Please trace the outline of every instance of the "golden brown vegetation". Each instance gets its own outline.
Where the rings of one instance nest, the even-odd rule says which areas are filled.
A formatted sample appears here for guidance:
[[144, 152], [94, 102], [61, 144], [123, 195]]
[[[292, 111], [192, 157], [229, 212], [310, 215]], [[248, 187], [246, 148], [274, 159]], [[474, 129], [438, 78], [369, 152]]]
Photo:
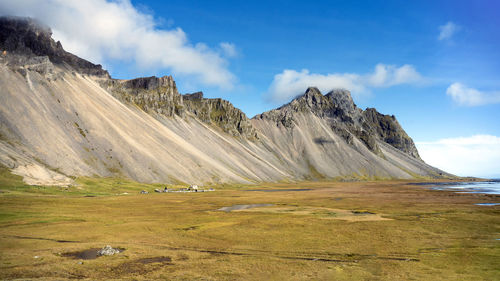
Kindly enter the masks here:
[[[258, 186], [227, 186], [214, 192], [196, 193], [152, 193], [145, 195], [138, 194], [138, 190], [158, 188], [117, 179], [84, 179], [72, 190], [49, 188], [32, 192], [36, 187], [8, 188], [16, 180], [4, 181], [0, 198], [0, 279], [26, 278], [59, 279], [83, 278], [92, 279], [127, 279], [282, 280], [493, 280], [500, 275], [500, 207], [477, 206], [473, 203], [498, 202], [499, 197], [494, 195], [467, 194], [430, 190], [420, 186], [413, 186], [401, 181], [380, 182], [316, 182], [269, 184]], [[80, 260], [67, 257], [65, 253], [103, 247], [107, 244], [127, 249], [118, 255], [90, 260]], [[222, 207], [236, 204], [275, 204], [271, 206], [231, 212], [216, 211]], [[276, 192], [244, 191], [250, 189], [274, 189], [279, 188], [308, 188], [312, 190]], [[129, 195], [108, 195], [125, 193]]]

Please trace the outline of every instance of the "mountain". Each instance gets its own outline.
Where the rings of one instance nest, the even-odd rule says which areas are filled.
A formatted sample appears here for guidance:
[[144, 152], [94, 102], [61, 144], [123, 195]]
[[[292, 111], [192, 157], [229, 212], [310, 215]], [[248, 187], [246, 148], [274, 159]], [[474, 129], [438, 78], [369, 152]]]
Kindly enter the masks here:
[[305, 174], [309, 173], [318, 177], [332, 178], [340, 175], [357, 177], [365, 175], [387, 177], [405, 178], [409, 175], [443, 176], [443, 172], [430, 167], [421, 160], [412, 139], [407, 135], [393, 116], [384, 115], [371, 108], [364, 111], [358, 108], [354, 103], [349, 92], [345, 90], [334, 90], [323, 96], [317, 88], [311, 87], [302, 95], [280, 108], [263, 113], [253, 118], [253, 124], [257, 129], [273, 146], [273, 150], [279, 154], [279, 158], [285, 160], [287, 166], [291, 166]]
[[180, 95], [172, 76], [139, 78], [128, 80], [114, 79], [101, 67], [64, 51], [62, 44], [51, 39], [51, 30], [30, 18], [0, 18], [0, 164], [8, 167], [30, 184], [67, 185], [77, 176], [124, 177], [143, 182], [188, 183], [244, 183], [314, 179], [360, 179], [383, 178], [444, 177], [451, 176], [422, 162], [412, 140], [404, 131], [394, 116], [380, 114], [374, 109], [360, 110], [353, 102], [349, 92], [345, 90], [335, 90], [323, 96], [317, 88], [311, 88], [288, 104], [250, 119], [226, 100], [204, 98], [202, 92]]

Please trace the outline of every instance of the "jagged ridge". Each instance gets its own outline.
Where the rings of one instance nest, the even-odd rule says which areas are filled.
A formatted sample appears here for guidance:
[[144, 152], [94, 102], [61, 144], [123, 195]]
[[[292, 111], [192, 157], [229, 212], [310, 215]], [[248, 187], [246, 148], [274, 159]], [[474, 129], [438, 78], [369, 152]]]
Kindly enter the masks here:
[[66, 63], [79, 72], [86, 74], [106, 77], [110, 77], [108, 72], [102, 69], [102, 65], [96, 65], [86, 60], [80, 58], [64, 50], [60, 41], [56, 42], [51, 38], [52, 32], [50, 28], [30, 18], [8, 17], [0, 17], [0, 50], [24, 56], [29, 58], [35, 56], [47, 56], [52, 63], [59, 64]]
[[241, 136], [250, 140], [258, 140], [258, 135], [250, 121], [244, 113], [239, 109], [234, 107], [229, 101], [218, 98], [212, 99], [203, 98], [203, 92], [198, 92], [196, 93], [183, 95], [184, 105], [186, 110], [191, 113], [204, 122], [210, 124], [214, 124], [219, 127], [225, 132], [230, 134], [233, 136]]
[[331, 129], [344, 139], [347, 143], [352, 144], [353, 136], [360, 140], [372, 151], [381, 156], [380, 150], [375, 140], [377, 138], [406, 153], [415, 158], [420, 159], [415, 145], [413, 141], [406, 133], [399, 124], [394, 116], [384, 115], [378, 112], [373, 108], [368, 108], [364, 111], [358, 108], [354, 103], [349, 91], [342, 89], [335, 89], [324, 95], [316, 87], [309, 87], [304, 94], [296, 98], [289, 103], [279, 108], [261, 114], [254, 117], [255, 119], [270, 120], [274, 121], [279, 126], [283, 126], [290, 129], [294, 127], [294, 118], [297, 113], [311, 113], [321, 118], [327, 119]]
[[415, 146], [393, 116], [383, 115], [372, 109], [362, 110], [356, 107], [348, 91], [336, 89], [323, 96], [316, 88], [309, 88], [304, 95], [277, 109], [258, 115], [251, 119], [229, 102], [221, 99], [205, 99], [202, 92], [180, 95], [172, 76], [139, 78], [128, 80], [111, 79], [101, 67], [90, 63], [64, 51], [61, 44], [53, 41], [47, 28], [38, 26], [31, 20], [20, 19], [16, 24], [10, 18], [1, 28], [1, 47], [9, 50], [0, 49], [0, 85], [2, 100], [0, 107], [0, 163], [7, 165], [26, 178], [32, 178], [36, 184], [48, 184], [40, 180], [41, 175], [51, 177], [55, 181], [61, 182], [61, 173], [74, 176], [120, 176], [148, 182], [249, 182], [330, 178], [409, 178], [415, 176], [440, 177], [449, 175], [429, 166], [419, 159]]
[[258, 135], [247, 117], [241, 110], [234, 107], [229, 101], [218, 98], [212, 99], [203, 98], [203, 92], [181, 95], [178, 91], [175, 82], [171, 76], [157, 77], [153, 76], [151, 77], [139, 78], [128, 80], [122, 80], [112, 79], [101, 81], [101, 85], [105, 87], [119, 99], [136, 105], [146, 112], [158, 114], [168, 117], [172, 117], [176, 115], [182, 118], [186, 118], [189, 116], [194, 116], [208, 125], [212, 125], [235, 137], [239, 137], [250, 140], [258, 140]]

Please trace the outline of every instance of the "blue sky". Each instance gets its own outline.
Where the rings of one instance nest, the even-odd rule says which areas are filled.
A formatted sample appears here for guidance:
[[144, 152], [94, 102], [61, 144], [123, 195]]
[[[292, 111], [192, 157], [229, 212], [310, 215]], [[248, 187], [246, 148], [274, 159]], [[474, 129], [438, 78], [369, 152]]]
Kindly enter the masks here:
[[229, 100], [250, 117], [283, 104], [309, 86], [316, 86], [325, 91], [331, 88], [344, 87], [352, 91], [354, 100], [361, 108], [374, 107], [383, 113], [394, 114], [407, 132], [416, 142], [424, 160], [448, 171], [461, 175], [490, 176], [500, 177], [500, 62], [500, 1], [188, 1], [107, 1], [103, 0], [63, 1], [5, 0], [0, 2], [0, 9], [5, 14], [37, 17], [52, 27], [55, 36], [66, 49], [94, 62], [103, 64], [115, 78], [130, 78], [153, 75], [173, 75], [179, 89], [183, 93], [202, 90], [206, 97], [222, 97]]

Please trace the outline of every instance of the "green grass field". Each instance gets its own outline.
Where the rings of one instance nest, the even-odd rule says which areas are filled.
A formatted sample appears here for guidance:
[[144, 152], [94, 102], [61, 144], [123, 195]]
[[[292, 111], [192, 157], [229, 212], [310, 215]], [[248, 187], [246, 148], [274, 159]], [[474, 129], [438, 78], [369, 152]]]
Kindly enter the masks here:
[[[401, 181], [355, 182], [314, 182], [215, 187], [217, 191], [200, 193], [161, 193], [139, 194], [140, 189], [151, 191], [163, 185], [147, 185], [121, 179], [78, 179], [72, 188], [25, 186], [19, 178], [2, 169], [0, 182], [0, 279], [120, 279], [143, 280], [161, 279], [188, 280], [463, 280], [498, 280], [500, 273], [500, 219], [500, 207], [477, 206], [473, 203], [498, 202], [500, 197], [493, 195], [467, 194], [430, 190]], [[73, 259], [64, 254], [95, 248], [101, 248], [106, 245], [124, 248], [124, 253], [90, 260]], [[236, 204], [274, 204], [271, 206], [230, 212], [216, 211], [220, 208]], [[279, 192], [244, 191], [248, 189], [276, 189], [281, 188], [308, 188], [312, 190]]]

